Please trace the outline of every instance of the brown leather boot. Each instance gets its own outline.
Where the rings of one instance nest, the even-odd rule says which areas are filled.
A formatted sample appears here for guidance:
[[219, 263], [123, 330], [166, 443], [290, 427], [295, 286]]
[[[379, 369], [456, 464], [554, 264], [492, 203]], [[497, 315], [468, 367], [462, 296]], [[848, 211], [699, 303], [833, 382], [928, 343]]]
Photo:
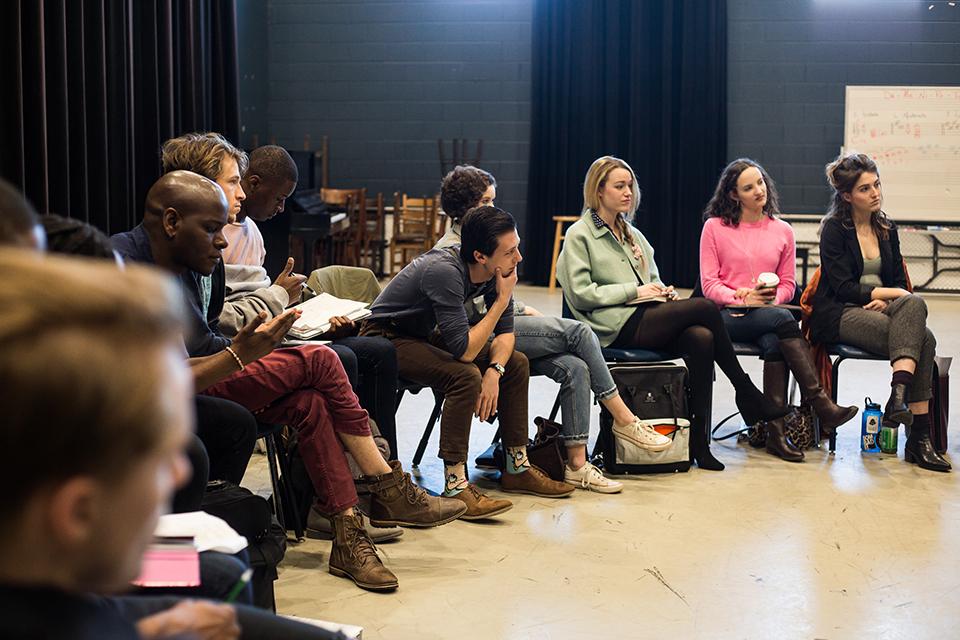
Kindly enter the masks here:
[[463, 520], [478, 520], [490, 518], [504, 513], [512, 508], [513, 504], [510, 500], [491, 498], [481, 492], [471, 483], [462, 491], [452, 498], [464, 502], [467, 506], [467, 511], [459, 518]]
[[457, 519], [467, 511], [467, 506], [463, 501], [439, 496], [432, 496], [412, 482], [409, 475], [404, 472], [399, 461], [391, 461], [392, 472], [376, 476], [365, 476], [364, 481], [368, 487], [372, 496], [369, 515], [371, 524], [378, 527], [398, 526], [413, 527], [430, 527], [442, 525]]
[[820, 383], [810, 346], [803, 337], [798, 338], [781, 338], [779, 342], [780, 351], [798, 383], [803, 401], [811, 405], [818, 419], [821, 433], [829, 438], [835, 432], [836, 428], [850, 420], [858, 413], [857, 406], [839, 406], [826, 394]]
[[575, 491], [575, 487], [569, 484], [552, 480], [545, 472], [532, 464], [527, 471], [514, 474], [504, 471], [501, 475], [501, 489], [506, 492], [515, 493], [522, 493], [551, 498], [559, 498], [566, 497]]
[[[766, 422], [766, 451], [786, 461], [795, 462], [803, 462], [805, 453], [795, 447], [785, 434], [785, 418], [780, 417]], [[787, 365], [782, 361], [764, 361], [763, 376], [763, 383], [764, 395], [779, 404], [785, 404], [786, 400], [787, 374]]]
[[392, 590], [398, 588], [398, 581], [395, 575], [383, 565], [376, 552], [376, 548], [365, 531], [360, 514], [350, 515], [341, 514], [333, 517], [334, 538], [329, 563], [329, 572], [334, 575], [351, 579], [361, 588], [374, 591]]

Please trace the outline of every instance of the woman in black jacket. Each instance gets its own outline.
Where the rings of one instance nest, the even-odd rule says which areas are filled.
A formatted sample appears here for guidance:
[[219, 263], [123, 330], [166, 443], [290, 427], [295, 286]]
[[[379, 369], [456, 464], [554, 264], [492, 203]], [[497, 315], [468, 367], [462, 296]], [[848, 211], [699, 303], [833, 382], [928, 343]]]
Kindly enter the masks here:
[[838, 158], [826, 166], [827, 178], [833, 190], [833, 200], [820, 228], [821, 279], [814, 298], [811, 322], [812, 339], [818, 342], [840, 342], [890, 357], [893, 372], [890, 396], [886, 404], [883, 419], [885, 423], [912, 426], [905, 448], [905, 459], [929, 470], [950, 471], [951, 465], [934, 450], [930, 440], [931, 418], [929, 414], [936, 340], [932, 332], [926, 327], [927, 309], [922, 298], [907, 291], [907, 284], [896, 226], [881, 210], [882, 194], [878, 168], [874, 161], [862, 154], [849, 154]]

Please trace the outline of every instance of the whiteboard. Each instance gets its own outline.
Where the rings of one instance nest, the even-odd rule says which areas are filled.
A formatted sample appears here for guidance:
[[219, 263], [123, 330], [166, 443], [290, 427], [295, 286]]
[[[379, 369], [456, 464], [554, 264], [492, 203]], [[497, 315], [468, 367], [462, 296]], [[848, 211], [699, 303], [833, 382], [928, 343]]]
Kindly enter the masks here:
[[883, 210], [898, 221], [914, 220], [960, 223], [960, 87], [890, 86], [846, 86], [844, 151], [865, 153], [879, 164], [884, 199]]

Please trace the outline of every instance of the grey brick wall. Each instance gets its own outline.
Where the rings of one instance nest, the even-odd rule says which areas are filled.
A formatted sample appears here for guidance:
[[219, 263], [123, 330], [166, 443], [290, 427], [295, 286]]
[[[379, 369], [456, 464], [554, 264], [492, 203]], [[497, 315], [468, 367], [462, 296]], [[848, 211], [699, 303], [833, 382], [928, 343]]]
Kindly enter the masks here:
[[399, 190], [418, 195], [438, 192], [441, 175], [436, 139], [461, 138], [484, 139], [482, 166], [498, 177], [499, 205], [514, 213], [523, 227], [529, 147], [532, 0], [328, 0], [322, 1], [270, 0], [268, 7], [268, 112], [266, 133], [246, 130], [245, 135], [259, 134], [261, 143], [275, 137], [278, 144], [300, 149], [306, 133], [314, 140], [330, 136], [330, 186], [344, 188], [366, 186], [369, 192], [389, 194]]
[[823, 172], [824, 165], [839, 152], [843, 139], [845, 85], [960, 85], [960, 6], [953, 8], [938, 0], [728, 0], [728, 157], [750, 156], [762, 163], [778, 184], [785, 213], [818, 213], [824, 211], [829, 195]]

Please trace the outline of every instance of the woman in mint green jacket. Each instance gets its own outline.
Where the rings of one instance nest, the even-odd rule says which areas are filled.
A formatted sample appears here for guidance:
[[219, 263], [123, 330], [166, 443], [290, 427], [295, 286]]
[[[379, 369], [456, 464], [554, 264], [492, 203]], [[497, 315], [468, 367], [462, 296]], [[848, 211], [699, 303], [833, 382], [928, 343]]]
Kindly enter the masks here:
[[784, 416], [789, 409], [775, 404], [764, 397], [740, 366], [718, 308], [712, 301], [704, 298], [677, 300], [673, 287], [662, 283], [654, 258], [654, 250], [640, 231], [627, 221], [636, 211], [640, 196], [634, 173], [627, 162], [605, 155], [591, 165], [584, 182], [584, 207], [581, 219], [569, 228], [558, 262], [558, 277], [565, 298], [575, 318], [588, 324], [597, 334], [603, 347], [657, 349], [683, 356], [688, 364], [691, 389], [691, 454], [701, 469], [721, 470], [725, 467], [709, 451], [709, 428], [706, 418], [710, 403], [714, 361], [735, 386], [737, 405], [747, 425]]

